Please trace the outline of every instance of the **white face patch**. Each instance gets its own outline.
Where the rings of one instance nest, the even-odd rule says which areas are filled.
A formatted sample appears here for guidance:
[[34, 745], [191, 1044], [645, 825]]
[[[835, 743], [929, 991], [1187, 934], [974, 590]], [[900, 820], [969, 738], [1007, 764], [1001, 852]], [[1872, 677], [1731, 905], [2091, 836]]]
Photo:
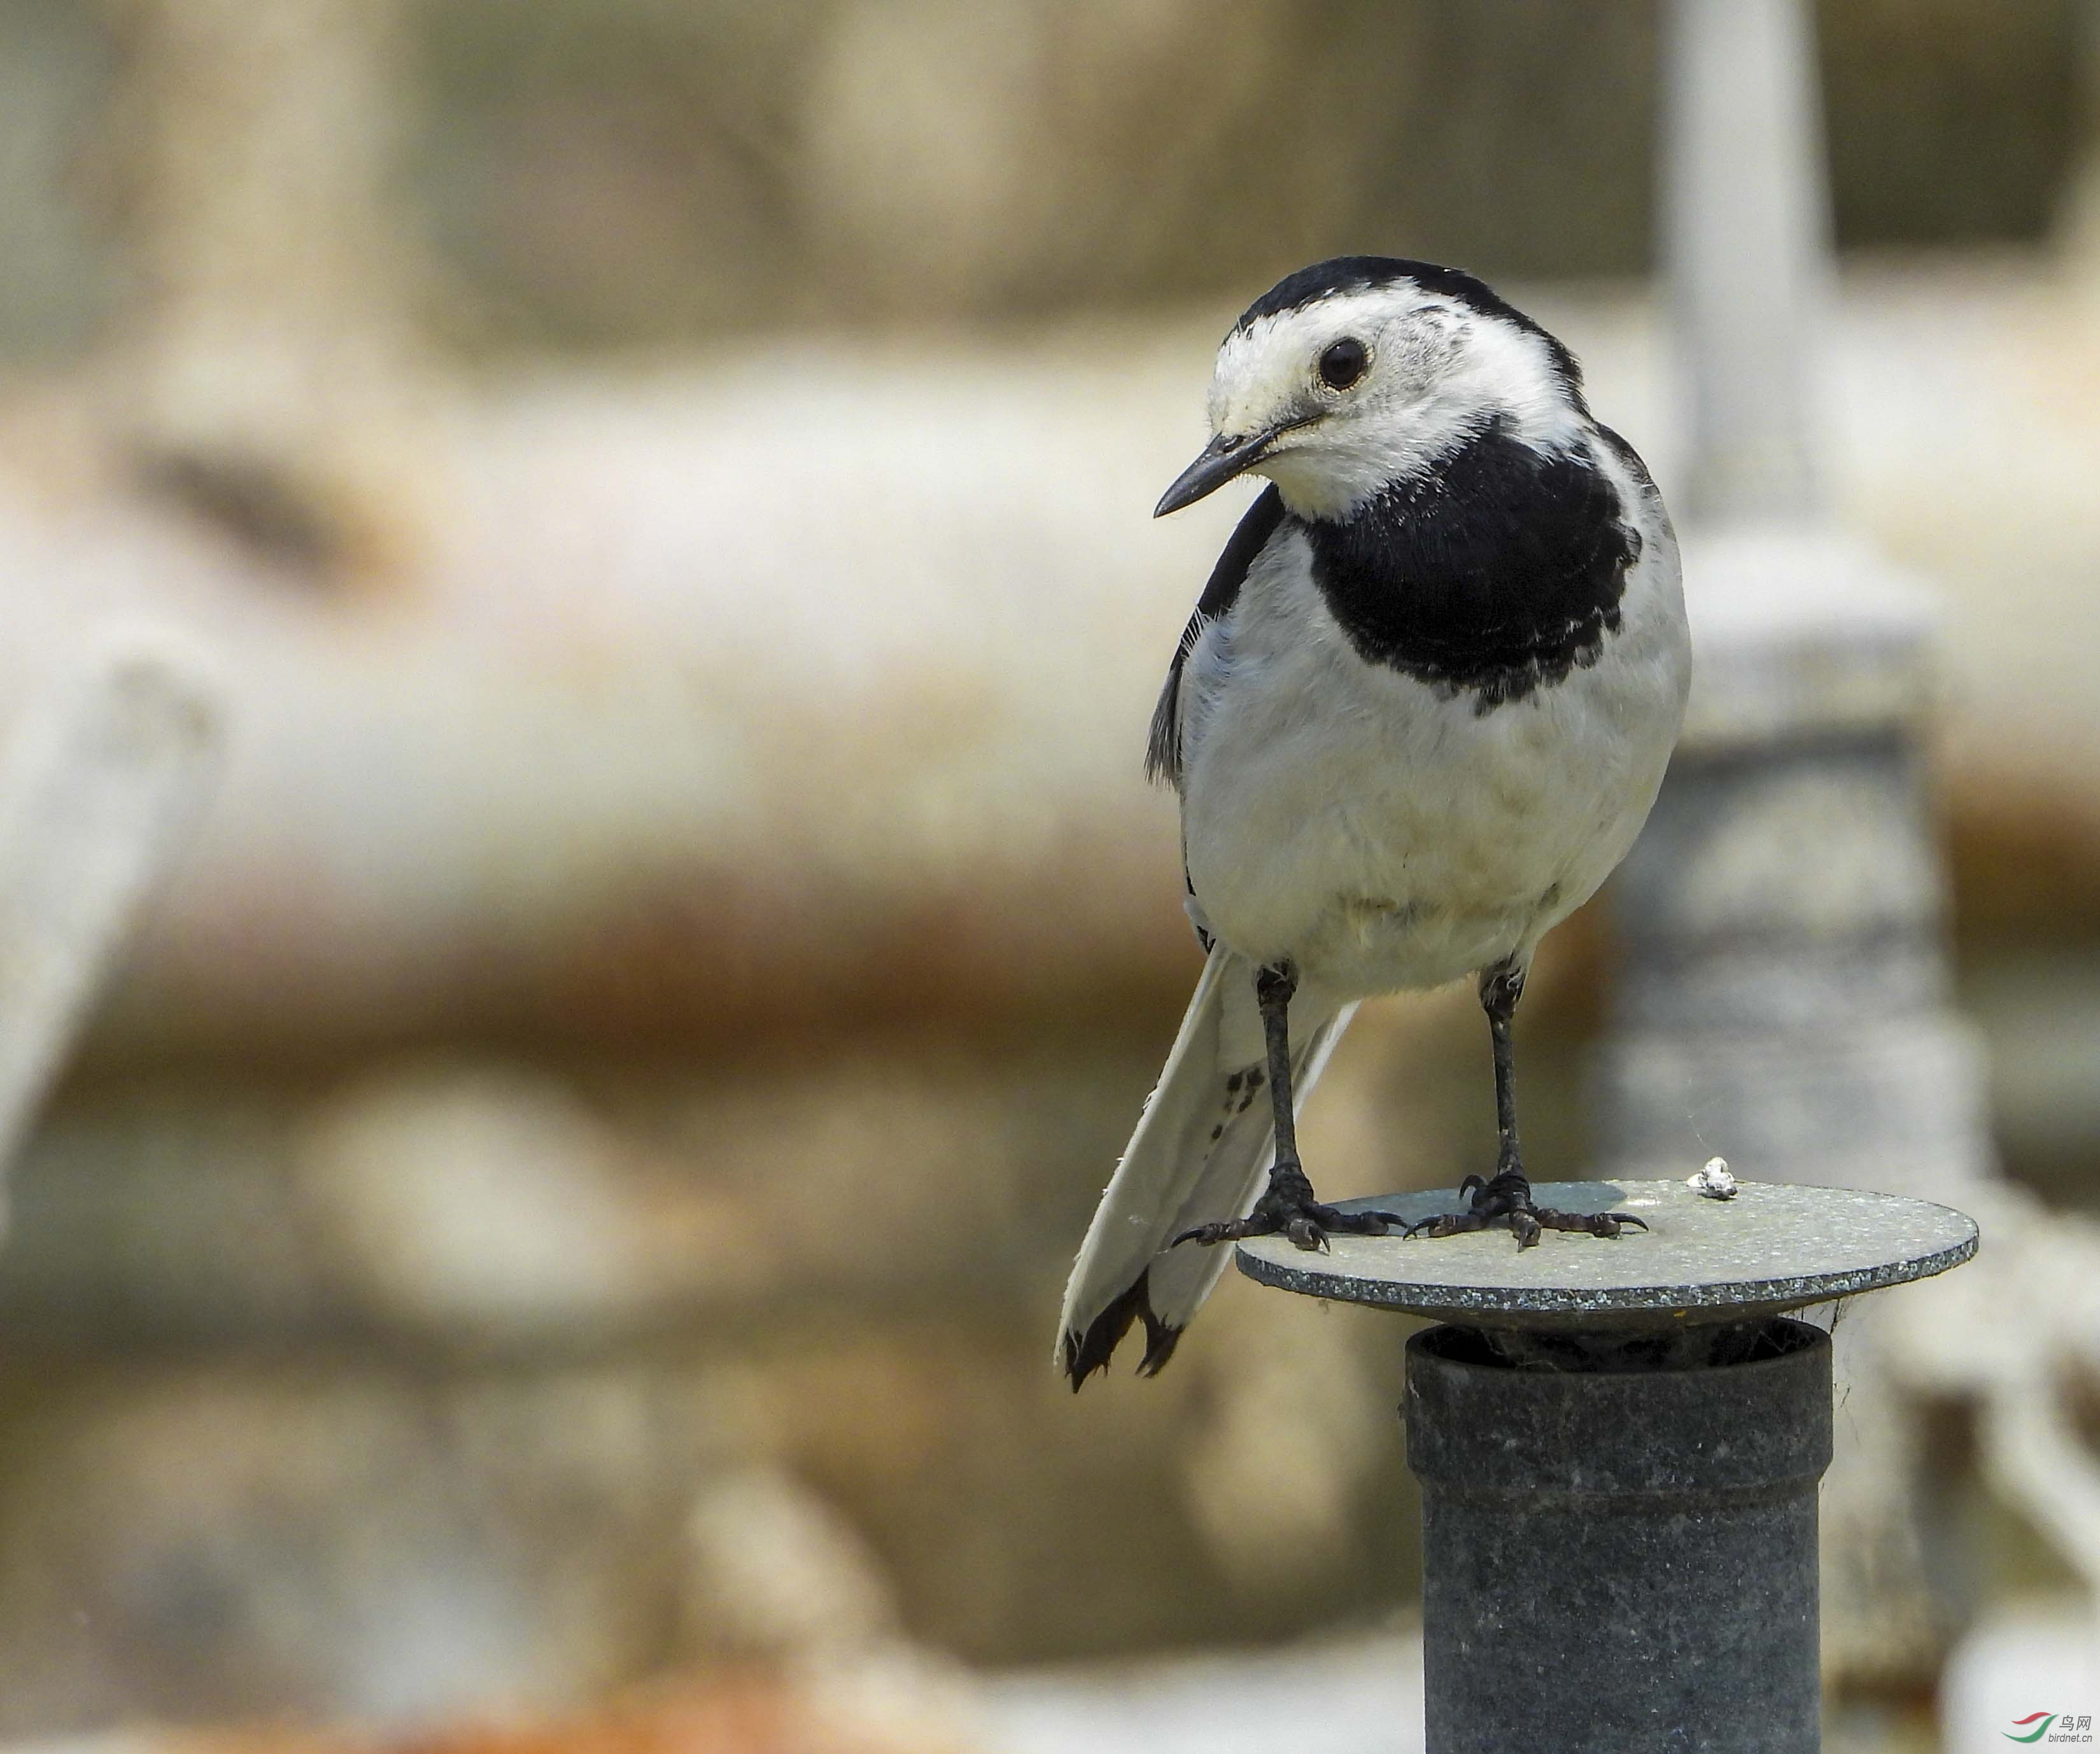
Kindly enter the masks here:
[[[1292, 512], [1314, 518], [1343, 517], [1391, 483], [1417, 474], [1498, 416], [1515, 437], [1544, 450], [1575, 443], [1583, 423], [1546, 342], [1518, 324], [1405, 283], [1327, 297], [1256, 321], [1228, 337], [1218, 355], [1208, 405], [1213, 434], [1247, 436], [1285, 428], [1254, 471], [1276, 481]], [[1328, 348], [1347, 338], [1362, 343], [1370, 358], [1361, 380], [1339, 391], [1321, 381], [1318, 361]]]

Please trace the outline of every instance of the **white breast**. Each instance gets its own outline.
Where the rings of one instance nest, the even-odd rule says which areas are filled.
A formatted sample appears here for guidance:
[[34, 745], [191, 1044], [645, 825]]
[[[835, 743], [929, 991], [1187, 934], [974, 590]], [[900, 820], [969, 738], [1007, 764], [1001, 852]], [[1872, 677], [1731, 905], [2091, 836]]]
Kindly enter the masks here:
[[1629, 848], [1652, 802], [1681, 721], [1690, 665], [1674, 541], [1658, 519], [1627, 580], [1620, 625], [1593, 666], [1481, 715], [1468, 692], [1449, 693], [1359, 658], [1312, 581], [1309, 545], [1287, 526], [1251, 568], [1232, 613], [1205, 629], [1183, 679], [1183, 825], [1189, 880], [1205, 924], [1229, 946], [1260, 963], [1291, 959], [1306, 978], [1344, 997], [1441, 985], [1511, 956], [1526, 962], [1541, 936], [1592, 894]]

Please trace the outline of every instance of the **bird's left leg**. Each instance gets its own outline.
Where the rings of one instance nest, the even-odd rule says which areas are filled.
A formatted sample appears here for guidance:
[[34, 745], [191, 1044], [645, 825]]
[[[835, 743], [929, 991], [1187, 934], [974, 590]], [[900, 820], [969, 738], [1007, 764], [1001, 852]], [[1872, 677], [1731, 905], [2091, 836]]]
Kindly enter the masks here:
[[1345, 1212], [1319, 1202], [1299, 1161], [1295, 1135], [1295, 1106], [1288, 1032], [1288, 1007], [1297, 986], [1296, 972], [1286, 962], [1260, 968], [1255, 978], [1256, 997], [1264, 1025], [1269, 1087], [1273, 1112], [1276, 1152], [1267, 1188], [1246, 1218], [1207, 1223], [1180, 1233], [1170, 1246], [1192, 1240], [1206, 1245], [1252, 1236], [1282, 1233], [1303, 1250], [1323, 1249], [1330, 1234], [1384, 1235], [1388, 1224], [1402, 1222], [1396, 1214], [1380, 1212]]
[[1625, 1225], [1648, 1228], [1640, 1219], [1624, 1213], [1573, 1214], [1535, 1205], [1522, 1164], [1515, 1103], [1512, 1027], [1514, 1012], [1524, 987], [1524, 969], [1507, 961], [1482, 973], [1479, 995], [1490, 1025], [1495, 1081], [1498, 1144], [1497, 1172], [1491, 1179], [1470, 1174], [1460, 1186], [1460, 1193], [1472, 1195], [1468, 1211], [1441, 1214], [1411, 1224], [1405, 1234], [1440, 1237], [1505, 1223], [1516, 1236], [1520, 1248], [1534, 1246], [1544, 1229], [1576, 1231], [1604, 1237], [1617, 1236]]

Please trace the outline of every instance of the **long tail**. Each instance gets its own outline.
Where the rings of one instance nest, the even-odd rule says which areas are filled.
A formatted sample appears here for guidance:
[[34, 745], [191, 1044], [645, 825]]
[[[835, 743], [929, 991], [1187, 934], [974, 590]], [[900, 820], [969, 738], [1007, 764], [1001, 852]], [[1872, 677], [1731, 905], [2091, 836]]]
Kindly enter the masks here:
[[[1230, 1249], [1191, 1243], [1170, 1249], [1172, 1237], [1202, 1223], [1243, 1216], [1260, 1192], [1271, 1158], [1274, 1124], [1265, 1082], [1265, 1048], [1251, 963], [1219, 946], [1211, 951], [1164, 1069], [1093, 1219], [1065, 1290], [1057, 1360], [1076, 1390], [1091, 1373], [1103, 1368], [1133, 1322], [1143, 1321], [1146, 1342], [1140, 1373], [1156, 1374], [1229, 1262]], [[1300, 1109], [1356, 1007], [1326, 1003], [1301, 985], [1290, 1011], [1295, 1103]]]

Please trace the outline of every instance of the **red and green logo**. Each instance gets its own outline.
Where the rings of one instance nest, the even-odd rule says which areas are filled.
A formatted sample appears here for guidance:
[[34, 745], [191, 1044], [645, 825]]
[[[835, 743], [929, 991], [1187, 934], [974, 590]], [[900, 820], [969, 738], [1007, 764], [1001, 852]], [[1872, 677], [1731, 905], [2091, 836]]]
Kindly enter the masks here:
[[2036, 1712], [2015, 1721], [2015, 1730], [2002, 1732], [2006, 1739], [2021, 1743], [2032, 1743], [2039, 1742], [2055, 1721], [2058, 1714]]

